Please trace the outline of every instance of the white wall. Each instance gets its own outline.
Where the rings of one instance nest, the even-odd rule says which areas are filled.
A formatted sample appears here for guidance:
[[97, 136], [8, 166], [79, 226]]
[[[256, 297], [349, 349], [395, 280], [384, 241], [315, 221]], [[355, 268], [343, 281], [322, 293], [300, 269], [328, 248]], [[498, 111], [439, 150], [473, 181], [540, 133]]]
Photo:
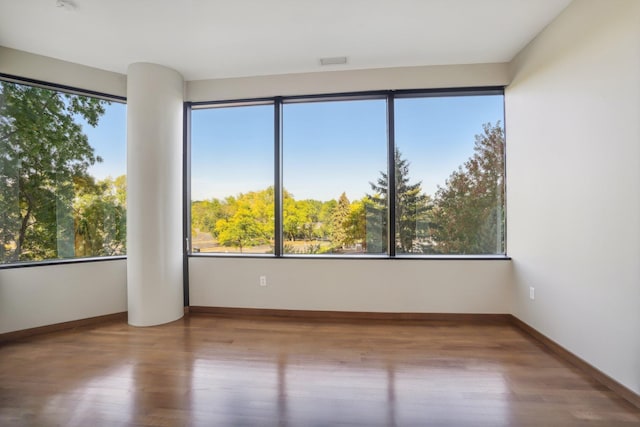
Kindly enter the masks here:
[[[513, 314], [624, 385], [640, 394], [640, 2], [632, 0], [576, 0], [513, 61], [513, 81], [506, 91], [508, 206], [508, 248], [513, 260], [515, 288]], [[535, 301], [528, 298], [529, 286], [535, 286]]]
[[4, 269], [0, 269], [0, 333], [9, 332], [69, 321], [122, 312], [127, 311], [126, 272], [126, 259], [104, 261]]
[[0, 46], [0, 73], [52, 83], [119, 96], [126, 96], [126, 75], [85, 66], [60, 60]]
[[[464, 261], [460, 260], [392, 260], [298, 259], [214, 258], [198, 257], [190, 259], [190, 306], [203, 306], [311, 310], [384, 312], [451, 313], [508, 313], [510, 301], [510, 262], [497, 260]], [[259, 286], [259, 275], [267, 276], [267, 287]]]
[[192, 81], [186, 83], [186, 101], [207, 101], [279, 96], [350, 92], [376, 90], [470, 87], [475, 86], [503, 86], [509, 83], [509, 72], [507, 63], [486, 64], [410, 67], [308, 73]]

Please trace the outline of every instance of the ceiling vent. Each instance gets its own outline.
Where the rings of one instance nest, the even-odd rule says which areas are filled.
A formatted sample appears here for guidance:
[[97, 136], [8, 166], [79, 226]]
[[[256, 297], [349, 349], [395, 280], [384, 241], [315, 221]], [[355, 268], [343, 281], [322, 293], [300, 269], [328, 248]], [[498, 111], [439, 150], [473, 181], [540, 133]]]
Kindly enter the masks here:
[[334, 65], [339, 65], [346, 64], [347, 62], [347, 57], [342, 56], [344, 57], [335, 57], [321, 58], [320, 60], [320, 64], [321, 66]]

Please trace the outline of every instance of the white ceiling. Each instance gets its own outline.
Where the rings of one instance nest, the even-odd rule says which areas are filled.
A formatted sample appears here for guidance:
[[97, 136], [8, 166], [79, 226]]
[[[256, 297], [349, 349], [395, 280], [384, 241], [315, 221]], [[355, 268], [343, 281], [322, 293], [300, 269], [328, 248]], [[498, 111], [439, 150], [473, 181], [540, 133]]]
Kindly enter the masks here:
[[[135, 62], [150, 62], [168, 66], [178, 71], [188, 80], [331, 70], [426, 65], [508, 62], [569, 4], [571, 0], [70, 0], [76, 7], [71, 11], [56, 7], [56, 0], [0, 0], [0, 45], [125, 74], [128, 65]], [[347, 65], [319, 66], [319, 58], [348, 56]]]

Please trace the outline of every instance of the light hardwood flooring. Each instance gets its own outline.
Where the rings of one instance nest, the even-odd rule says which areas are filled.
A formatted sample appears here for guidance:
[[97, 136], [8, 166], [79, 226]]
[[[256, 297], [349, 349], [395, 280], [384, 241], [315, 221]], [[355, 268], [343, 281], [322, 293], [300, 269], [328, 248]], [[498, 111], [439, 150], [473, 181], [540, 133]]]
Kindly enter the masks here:
[[640, 410], [552, 354], [513, 325], [502, 323], [475, 323], [467, 321], [358, 321], [281, 319], [273, 317], [241, 317], [192, 314], [176, 322], [156, 327], [136, 328], [119, 321], [41, 335], [0, 345], [0, 426], [8, 426], [456, 426], [640, 426]]

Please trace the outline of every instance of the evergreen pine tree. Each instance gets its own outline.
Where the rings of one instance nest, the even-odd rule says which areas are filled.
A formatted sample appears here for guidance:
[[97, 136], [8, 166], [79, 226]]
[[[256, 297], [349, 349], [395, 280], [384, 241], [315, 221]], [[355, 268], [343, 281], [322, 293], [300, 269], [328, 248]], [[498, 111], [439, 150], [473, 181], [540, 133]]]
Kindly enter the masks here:
[[[410, 184], [409, 169], [410, 164], [407, 160], [402, 158], [400, 151], [396, 149], [394, 154], [395, 176], [395, 206], [396, 222], [394, 231], [396, 250], [401, 253], [423, 252], [421, 242], [426, 236], [426, 227], [428, 223], [429, 197], [422, 193], [421, 182]], [[388, 188], [388, 173], [380, 172], [381, 176], [375, 184], [370, 182], [371, 188], [376, 194], [369, 197], [377, 207], [375, 214], [376, 218], [382, 218], [383, 225], [382, 230], [386, 230], [387, 216], [380, 213], [387, 210]], [[382, 238], [386, 245], [386, 234]]]

